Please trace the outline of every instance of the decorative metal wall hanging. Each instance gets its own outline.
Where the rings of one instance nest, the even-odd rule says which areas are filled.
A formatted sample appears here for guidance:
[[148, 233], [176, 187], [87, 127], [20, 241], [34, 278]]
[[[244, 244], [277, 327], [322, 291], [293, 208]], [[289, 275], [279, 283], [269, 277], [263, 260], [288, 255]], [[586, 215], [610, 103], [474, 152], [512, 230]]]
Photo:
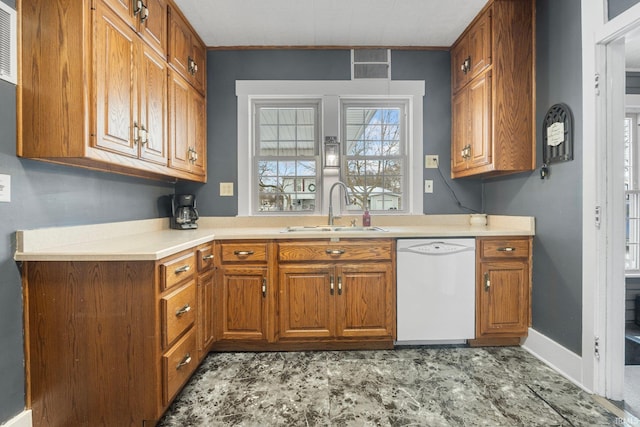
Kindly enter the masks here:
[[542, 138], [543, 145], [542, 149], [543, 153], [543, 165], [540, 173], [542, 180], [549, 176], [550, 172], [549, 167], [551, 163], [573, 160], [573, 117], [570, 109], [565, 103], [559, 103], [550, 107], [545, 116], [543, 121]]

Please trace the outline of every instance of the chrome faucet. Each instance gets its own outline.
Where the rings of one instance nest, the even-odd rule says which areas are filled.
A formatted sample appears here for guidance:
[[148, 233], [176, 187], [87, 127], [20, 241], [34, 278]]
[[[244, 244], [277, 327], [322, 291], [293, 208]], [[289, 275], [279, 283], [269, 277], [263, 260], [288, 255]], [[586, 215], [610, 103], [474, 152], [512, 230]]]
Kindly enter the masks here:
[[333, 214], [332, 197], [332, 193], [334, 189], [338, 185], [342, 187], [344, 191], [345, 202], [346, 206], [351, 204], [349, 197], [349, 190], [346, 184], [341, 181], [337, 181], [331, 186], [329, 194], [328, 222], [328, 225], [333, 226], [335, 217]]

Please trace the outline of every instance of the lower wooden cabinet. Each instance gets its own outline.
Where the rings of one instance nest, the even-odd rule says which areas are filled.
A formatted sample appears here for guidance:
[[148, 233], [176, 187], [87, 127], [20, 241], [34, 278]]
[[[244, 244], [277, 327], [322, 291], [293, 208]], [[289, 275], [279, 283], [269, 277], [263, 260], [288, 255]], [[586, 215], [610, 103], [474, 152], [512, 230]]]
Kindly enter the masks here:
[[279, 340], [283, 342], [363, 342], [363, 347], [374, 341], [392, 346], [395, 335], [395, 273], [394, 264], [395, 248], [393, 240], [358, 240], [334, 241], [293, 241], [279, 243], [279, 302]]
[[476, 268], [476, 340], [472, 341], [472, 345], [501, 344], [508, 345], [520, 343], [520, 338], [527, 336], [528, 331], [531, 321], [530, 297], [531, 293], [531, 251], [532, 237], [510, 238], [497, 238], [478, 238], [476, 252], [477, 263]]
[[190, 249], [158, 261], [28, 261], [23, 264], [23, 284], [27, 389], [26, 404], [32, 411], [33, 426], [75, 425], [96, 425], [131, 426], [153, 425], [162, 415], [175, 396], [193, 373], [212, 338], [211, 305], [204, 305], [212, 299], [213, 269], [197, 275], [195, 265], [195, 249]]
[[275, 319], [275, 281], [272, 277], [273, 271], [273, 243], [268, 241], [250, 240], [232, 240], [230, 241], [216, 241], [215, 246], [216, 267], [215, 316], [216, 322], [215, 330], [216, 342], [213, 348], [244, 349], [239, 342], [248, 345], [259, 345], [274, 341]]
[[201, 361], [207, 354], [215, 338], [214, 332], [215, 316], [214, 299], [215, 301], [215, 273], [213, 247], [213, 242], [198, 246], [196, 251], [197, 269], [198, 273], [197, 282], [197, 334], [198, 360]]

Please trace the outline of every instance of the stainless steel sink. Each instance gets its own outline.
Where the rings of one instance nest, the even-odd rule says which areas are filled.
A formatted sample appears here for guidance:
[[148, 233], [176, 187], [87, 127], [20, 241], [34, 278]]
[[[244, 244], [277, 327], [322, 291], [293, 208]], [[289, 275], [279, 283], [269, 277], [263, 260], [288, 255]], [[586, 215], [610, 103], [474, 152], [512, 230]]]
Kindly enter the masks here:
[[291, 232], [385, 232], [388, 231], [380, 227], [370, 226], [365, 227], [361, 226], [338, 226], [320, 225], [318, 226], [294, 226], [286, 227], [282, 232], [286, 233]]

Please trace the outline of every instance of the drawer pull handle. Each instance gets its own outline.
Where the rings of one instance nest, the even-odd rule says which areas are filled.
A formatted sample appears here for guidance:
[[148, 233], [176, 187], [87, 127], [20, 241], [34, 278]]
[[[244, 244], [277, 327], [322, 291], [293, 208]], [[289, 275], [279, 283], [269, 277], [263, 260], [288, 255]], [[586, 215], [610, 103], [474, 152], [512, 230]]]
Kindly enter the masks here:
[[185, 314], [191, 311], [191, 307], [189, 304], [185, 304], [182, 308], [178, 309], [175, 314], [177, 316], [175, 317], [180, 317]]
[[239, 256], [247, 256], [255, 254], [253, 253], [255, 252], [250, 250], [248, 251], [244, 251], [236, 250], [235, 252], [234, 250], [234, 255]]
[[175, 270], [175, 274], [177, 274], [189, 271], [191, 267], [189, 266], [191, 265], [185, 265], [181, 267], [180, 267]]
[[333, 295], [334, 295], [334, 276], [332, 275], [330, 275], [330, 294]]
[[341, 276], [338, 276], [338, 295], [342, 295], [342, 280]]
[[262, 291], [263, 297], [266, 297], [267, 287], [267, 282], [265, 277], [263, 277], [262, 282]]
[[214, 258], [214, 255], [212, 254], [208, 254], [210, 255], [206, 255], [201, 258], [205, 261], [206, 261], [210, 260]]
[[517, 249], [513, 247], [499, 247], [498, 246], [497, 251], [502, 252], [513, 252]]
[[191, 363], [192, 358], [191, 357], [189, 353], [186, 353], [181, 362], [176, 365], [176, 370], [180, 370], [183, 367]]
[[326, 249], [326, 253], [330, 255], [340, 255], [345, 253], [345, 250], [343, 249]]

